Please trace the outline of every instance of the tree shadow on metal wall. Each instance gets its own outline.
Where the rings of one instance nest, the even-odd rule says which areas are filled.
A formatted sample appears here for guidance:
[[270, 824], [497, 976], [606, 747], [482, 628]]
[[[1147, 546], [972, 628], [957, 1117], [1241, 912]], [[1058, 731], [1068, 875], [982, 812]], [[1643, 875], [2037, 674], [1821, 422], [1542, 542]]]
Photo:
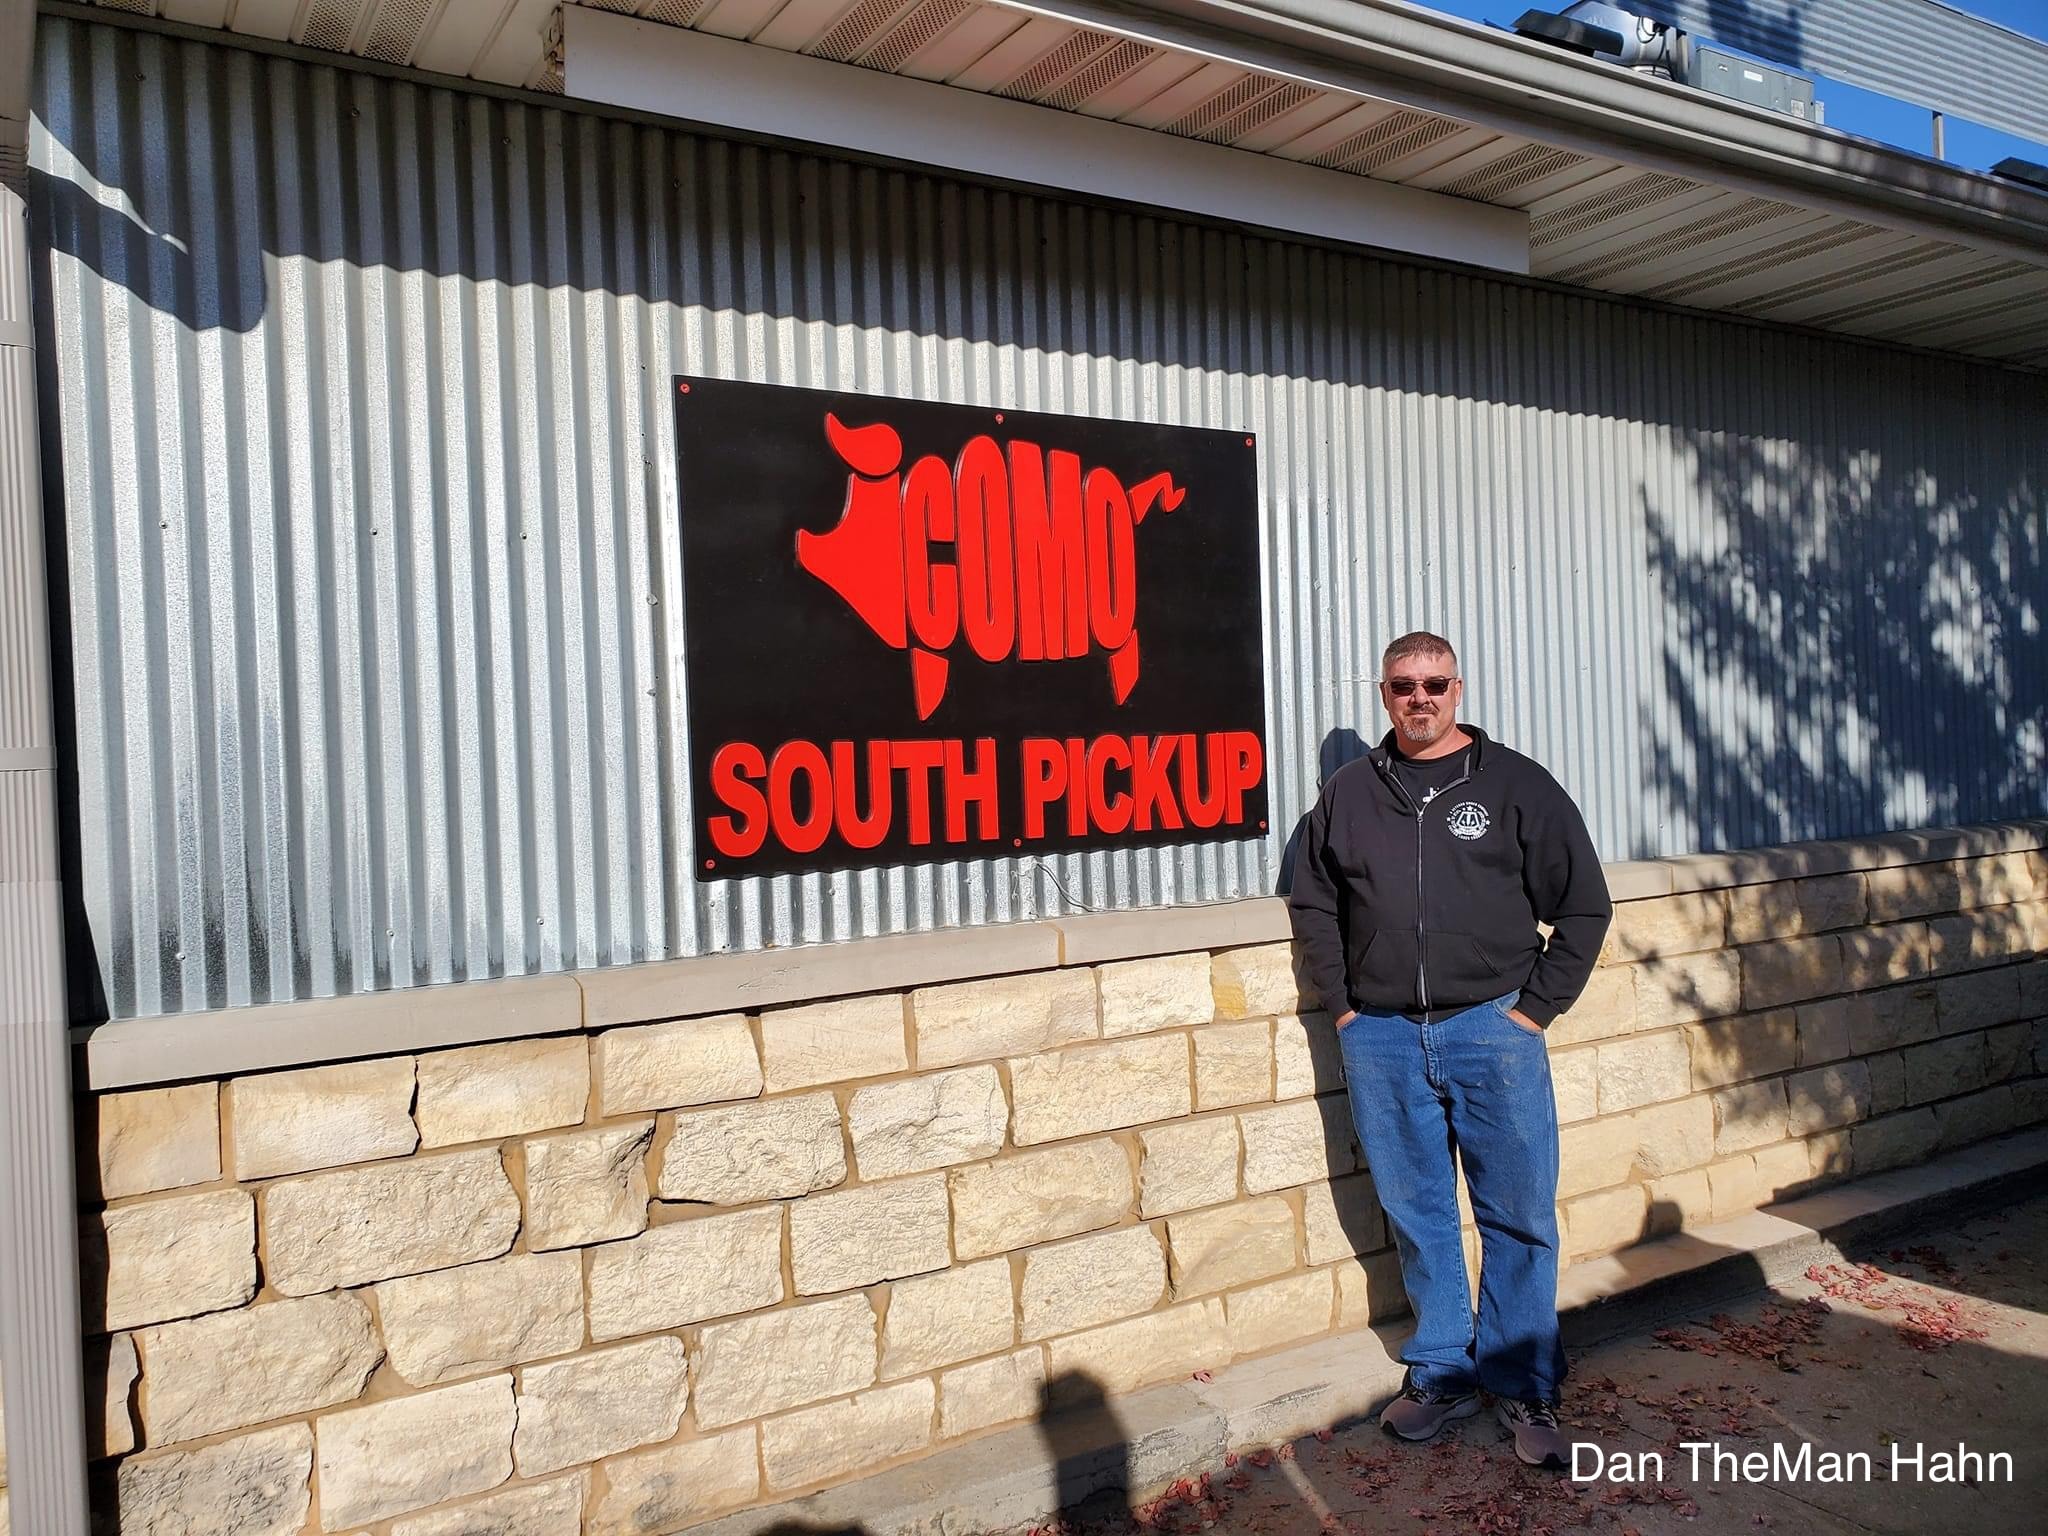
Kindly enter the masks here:
[[[1765, 434], [1726, 432], [1696, 437], [1691, 456], [1706, 518], [1667, 516], [1646, 490], [1640, 495], [1650, 568], [1664, 602], [1663, 701], [1641, 710], [1649, 776], [1665, 817], [1689, 827], [1688, 846], [1706, 849], [1799, 839], [1841, 830], [1873, 832], [2048, 811], [2048, 537], [2041, 485], [2019, 479], [1958, 485], [1938, 481], [1925, 454], [1877, 441], [1818, 445]], [[1954, 431], [1971, 432], [1971, 412], [1929, 401]], [[1984, 457], [1943, 455], [1959, 471]]]

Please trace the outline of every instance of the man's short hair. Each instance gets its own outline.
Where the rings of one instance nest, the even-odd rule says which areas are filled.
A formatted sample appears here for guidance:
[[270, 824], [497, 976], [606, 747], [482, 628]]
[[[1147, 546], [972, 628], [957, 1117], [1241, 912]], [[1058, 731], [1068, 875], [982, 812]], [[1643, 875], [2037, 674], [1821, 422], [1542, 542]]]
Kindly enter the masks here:
[[1456, 671], [1457, 661], [1455, 650], [1449, 642], [1440, 636], [1426, 631], [1415, 631], [1401, 636], [1389, 644], [1383, 654], [1381, 671], [1383, 676], [1398, 662], [1410, 659], [1444, 655], [1450, 657], [1452, 672]]

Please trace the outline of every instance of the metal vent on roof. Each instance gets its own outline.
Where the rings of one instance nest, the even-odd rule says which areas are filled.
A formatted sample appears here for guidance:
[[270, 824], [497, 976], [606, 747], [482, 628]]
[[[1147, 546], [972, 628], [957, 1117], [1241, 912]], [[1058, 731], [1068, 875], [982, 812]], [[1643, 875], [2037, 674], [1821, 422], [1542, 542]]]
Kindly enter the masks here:
[[1531, 244], [1541, 245], [1574, 235], [1610, 219], [1631, 214], [1688, 190], [1697, 190], [1697, 185], [1683, 178], [1645, 172], [1616, 188], [1531, 220]]
[[150, 15], [155, 13], [155, 0], [95, 0], [101, 7], [142, 15]]
[[1284, 82], [1228, 118], [1215, 124], [1199, 136], [1214, 143], [1232, 143], [1275, 119], [1314, 99], [1318, 92], [1297, 82]]
[[1944, 243], [1933, 247], [1875, 260], [1856, 266], [1844, 267], [1747, 301], [1741, 307], [1746, 313], [1759, 314], [1875, 279], [1895, 275], [1937, 261], [1950, 259], [1959, 253], [1960, 247]]
[[1311, 160], [1312, 164], [1366, 174], [1420, 151], [1461, 130], [1463, 124], [1428, 113], [1404, 109], [1345, 139]]
[[1204, 136], [1207, 130], [1246, 107], [1282, 83], [1273, 77], [1254, 72], [1246, 75], [1214, 96], [1208, 98], [1186, 112], [1162, 126], [1164, 131], [1185, 136]]
[[717, 0], [657, 0], [644, 13], [646, 19], [662, 24], [679, 27], [689, 27], [713, 5]]
[[[2018, 261], [2004, 261], [1983, 269], [1918, 288], [1912, 296], [1912, 302], [1917, 303], [1933, 298], [1957, 295], [2041, 270]], [[1828, 327], [1847, 324], [1897, 307], [1902, 301], [1895, 295], [1886, 295], [1806, 318], [1805, 323]], [[1941, 318], [1942, 325], [1949, 325], [1969, 315], [1972, 311], [1952, 312], [1945, 310]]]
[[621, 14], [632, 14], [638, 12], [639, 0], [574, 0], [574, 3]]
[[1080, 108], [1100, 93], [1157, 57], [1159, 50], [1130, 40], [1123, 40], [1071, 76], [1041, 98], [1044, 104], [1064, 109]]
[[1852, 222], [1817, 235], [1808, 235], [1774, 244], [1764, 250], [1725, 260], [1676, 280], [1641, 290], [1644, 296], [1675, 300], [1697, 291], [1727, 284], [1851, 245], [1879, 233], [1876, 226]]
[[966, 0], [922, 0], [888, 30], [882, 39], [859, 57], [859, 62], [865, 66], [893, 73], [947, 30], [970, 8]]
[[1584, 163], [1584, 157], [1572, 151], [1532, 144], [1491, 164], [1478, 169], [1437, 190], [1451, 196], [1487, 200]]
[[362, 6], [362, 0], [312, 0], [303, 29], [296, 40], [305, 46], [339, 52], [348, 51]]
[[1633, 243], [1596, 259], [1548, 274], [1556, 280], [1571, 283], [1592, 282], [1683, 250], [1742, 232], [1795, 211], [1789, 206], [1763, 198], [1745, 198], [1734, 206], [1696, 218], [1659, 235]]
[[816, 42], [804, 48], [803, 52], [844, 62], [849, 61], [879, 37], [883, 30], [904, 8], [904, 0], [858, 0], [860, 1]]
[[369, 36], [361, 49], [363, 56], [376, 61], [396, 64], [408, 61], [423, 29], [432, 14], [435, 0], [383, 0], [376, 12]]
[[1078, 29], [1074, 34], [1041, 56], [1011, 81], [997, 89], [996, 94], [1021, 99], [1037, 100], [1040, 95], [1115, 41], [1109, 35], [1089, 29]]

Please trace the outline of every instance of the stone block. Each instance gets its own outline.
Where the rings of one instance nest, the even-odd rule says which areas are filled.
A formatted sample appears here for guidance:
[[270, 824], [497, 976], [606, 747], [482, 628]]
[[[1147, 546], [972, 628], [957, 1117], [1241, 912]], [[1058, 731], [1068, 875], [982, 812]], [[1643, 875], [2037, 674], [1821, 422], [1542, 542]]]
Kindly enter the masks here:
[[1112, 1037], [1206, 1024], [1214, 1014], [1210, 983], [1210, 958], [1207, 952], [1155, 957], [1097, 966], [1102, 1035]]
[[1795, 1009], [1778, 1010], [1683, 1026], [1690, 1049], [1692, 1088], [1703, 1090], [1786, 1071], [1798, 1064], [1798, 1023]]
[[435, 1147], [514, 1136], [581, 1123], [585, 1116], [590, 1090], [589, 1046], [584, 1036], [578, 1035], [499, 1043], [424, 1054], [418, 1058], [416, 1116], [422, 1147]]
[[830, 1481], [874, 1469], [924, 1448], [931, 1442], [937, 1390], [930, 1379], [918, 1379], [876, 1389], [769, 1420], [761, 1426], [762, 1454], [768, 1488], [779, 1491]]
[[1211, 960], [1211, 978], [1216, 1018], [1228, 1020], [1295, 1014], [1318, 1009], [1320, 1001], [1297, 966], [1291, 943], [1283, 942], [1246, 947], [1215, 954]]
[[741, 1014], [727, 1014], [606, 1030], [595, 1037], [592, 1048], [599, 1113], [607, 1117], [758, 1096], [763, 1090], [763, 1072], [752, 1032]]
[[1017, 1341], [1011, 1263], [1000, 1256], [934, 1274], [902, 1280], [891, 1287], [882, 1333], [880, 1375], [884, 1381], [926, 1373], [965, 1360], [1011, 1348]]
[[1637, 1025], [1637, 968], [1623, 965], [1596, 969], [1580, 997], [1550, 1025], [1546, 1032], [1551, 1048], [1606, 1039], [1631, 1032]]
[[1358, 1166], [1346, 1097], [1340, 1094], [1323, 1098], [1296, 1101], [1239, 1115], [1239, 1125], [1244, 1147], [1243, 1179], [1247, 1191], [1254, 1194], [1322, 1181], [1354, 1171]]
[[581, 1536], [583, 1508], [586, 1498], [587, 1474], [580, 1472], [565, 1478], [509, 1489], [448, 1510], [436, 1511], [395, 1522], [390, 1536]]
[[301, 1300], [283, 1300], [144, 1329], [136, 1337], [149, 1375], [141, 1405], [144, 1430], [152, 1447], [201, 1438], [347, 1402], [359, 1396], [384, 1354], [368, 1307], [351, 1294], [334, 1292]]
[[782, 1264], [782, 1208], [778, 1206], [705, 1216], [658, 1226], [633, 1239], [596, 1248], [588, 1259], [588, 1320], [591, 1339], [602, 1342], [776, 1305], [785, 1298]]
[[1408, 1312], [1410, 1307], [1396, 1254], [1390, 1250], [1383, 1250], [1352, 1261], [1341, 1261], [1333, 1268], [1337, 1289], [1337, 1326], [1342, 1329], [1365, 1327]]
[[1174, 1034], [1075, 1047], [1009, 1061], [1013, 1100], [1012, 1133], [1019, 1147], [1097, 1132], [1186, 1116], [1192, 1109], [1189, 1046], [1184, 1035]]
[[2025, 945], [2025, 924], [2015, 908], [1990, 907], [1926, 920], [1931, 972], [1944, 973], [2001, 963]]
[[586, 1536], [666, 1536], [721, 1510], [748, 1503], [761, 1493], [756, 1427], [750, 1426], [696, 1437], [655, 1449], [608, 1460], [601, 1464], [606, 1488], [589, 1517]]
[[1788, 1101], [1787, 1132], [1798, 1138], [1851, 1123], [1868, 1117], [1871, 1094], [1869, 1067], [1858, 1059], [1794, 1073], [1784, 1080]]
[[1921, 1104], [1980, 1088], [1988, 1078], [1983, 1034], [1969, 1033], [1907, 1047], [1903, 1053], [1906, 1103]]
[[1762, 1179], [1754, 1154], [1744, 1153], [1709, 1165], [1708, 1171], [1714, 1221], [1720, 1221], [1756, 1208], [1770, 1200], [1770, 1191]]
[[1887, 1051], [1864, 1058], [1870, 1073], [1872, 1086], [1871, 1115], [1888, 1114], [1906, 1105], [1907, 1101], [1903, 1051]]
[[1921, 1107], [1858, 1124], [1852, 1131], [1852, 1159], [1858, 1178], [1889, 1169], [1925, 1162], [1939, 1146], [1939, 1123], [1933, 1108]]
[[526, 1239], [529, 1249], [542, 1250], [581, 1246], [635, 1235], [646, 1228], [648, 1217], [648, 1182], [646, 1154], [655, 1132], [655, 1120], [646, 1118], [529, 1140], [523, 1144], [526, 1194]]
[[1940, 1148], [1945, 1150], [2001, 1134], [2013, 1128], [2016, 1120], [2016, 1105], [2010, 1087], [2001, 1084], [1935, 1105]]
[[798, 1197], [845, 1182], [847, 1167], [839, 1107], [832, 1093], [823, 1091], [680, 1112], [663, 1117], [666, 1134], [655, 1189], [662, 1200], [731, 1206]]
[[688, 1397], [687, 1363], [682, 1341], [672, 1336], [660, 1336], [522, 1369], [519, 1375], [513, 1457], [520, 1476], [533, 1477], [671, 1438], [680, 1425]]
[[133, 1457], [121, 1463], [115, 1475], [114, 1515], [119, 1531], [151, 1536], [295, 1536], [304, 1526], [311, 1501], [312, 1431], [297, 1422], [194, 1449]]
[[574, 1252], [519, 1255], [380, 1283], [373, 1290], [393, 1371], [411, 1387], [431, 1386], [577, 1350], [584, 1338], [583, 1260]]
[[938, 1377], [941, 1436], [950, 1439], [999, 1424], [1035, 1417], [1040, 1413], [1046, 1389], [1046, 1366], [1043, 1348], [1037, 1346], [948, 1371]]
[[910, 1063], [901, 994], [883, 993], [786, 1008], [764, 1009], [759, 1017], [765, 1091], [773, 1093], [907, 1071]]
[[233, 1177], [247, 1180], [402, 1156], [413, 1151], [419, 1139], [411, 1114], [415, 1075], [413, 1057], [402, 1056], [236, 1078], [227, 1083], [224, 1099]]
[[955, 1256], [962, 1261], [1008, 1251], [1116, 1224], [1130, 1207], [1134, 1194], [1130, 1157], [1121, 1145], [1106, 1138], [1076, 1145], [1025, 1153], [950, 1171], [948, 1178], [953, 1210]]
[[1558, 1117], [1562, 1124], [1591, 1118], [1598, 1113], [1598, 1046], [1586, 1046], [1552, 1052], [1550, 1058], [1553, 1091]]
[[1744, 947], [1737, 951], [1741, 964], [1743, 1006], [1750, 1011], [1758, 1011], [1842, 991], [1843, 971], [1841, 940], [1834, 934], [1811, 937], [1780, 940]]
[[1685, 1032], [1677, 1030], [1662, 1030], [1601, 1043], [1597, 1048], [1599, 1113], [1609, 1114], [1684, 1096], [1691, 1091], [1691, 1055]]
[[1198, 1370], [1214, 1370], [1229, 1362], [1232, 1353], [1222, 1299], [1211, 1297], [1052, 1340], [1047, 1347], [1048, 1381], [1054, 1384], [1086, 1378], [1107, 1394], [1123, 1393], [1169, 1378], [1186, 1376]]
[[2035, 850], [1990, 854], [1958, 861], [1956, 866], [1961, 907], [1979, 909], [2029, 900], [2037, 894], [2031, 862]]
[[1705, 1166], [1714, 1156], [1717, 1126], [1713, 1105], [1705, 1095], [1699, 1095], [1646, 1107], [1634, 1113], [1637, 1149], [1633, 1172], [1640, 1177], [1654, 1177]]
[[1274, 1024], [1275, 1098], [1282, 1101], [1336, 1092], [1345, 1088], [1339, 1037], [1327, 1013], [1280, 1016]]
[[1565, 1245], [1572, 1258], [1589, 1257], [1627, 1247], [1640, 1240], [1648, 1230], [1646, 1192], [1641, 1185], [1631, 1185], [1581, 1196], [1565, 1203]]
[[503, 1375], [328, 1413], [315, 1422], [322, 1522], [329, 1531], [367, 1523], [494, 1488], [512, 1473], [511, 1449], [516, 1417], [511, 1377]]
[[1140, 1133], [1139, 1214], [1148, 1218], [1234, 1199], [1239, 1189], [1240, 1131], [1235, 1116], [1155, 1126]]
[[1152, 1309], [1166, 1293], [1167, 1263], [1157, 1232], [1148, 1226], [1122, 1228], [1028, 1250], [1023, 1256], [1021, 1290], [1021, 1337], [1026, 1343], [1099, 1325]]
[[1714, 1217], [1708, 1169], [1701, 1167], [1649, 1179], [1645, 1183], [1648, 1231], [1652, 1235], [1664, 1235], [1710, 1223]]
[[1632, 1117], [1624, 1115], [1581, 1122], [1560, 1128], [1559, 1197], [1566, 1198], [1631, 1179], [1637, 1152], [1637, 1125]]
[[1384, 1247], [1390, 1241], [1384, 1215], [1369, 1175], [1363, 1174], [1307, 1185], [1303, 1192], [1303, 1213], [1306, 1263], [1322, 1265]]
[[1853, 1055], [1854, 1018], [1868, 1011], [1868, 1002], [1859, 995], [1803, 1003], [1796, 1010], [1798, 1026], [1799, 1066], [1815, 1066]]
[[1995, 1027], [1984, 1034], [1987, 1082], [2001, 1082], [2031, 1070], [2033, 1044], [2038, 1022], [2030, 1021]]
[[798, 1295], [817, 1295], [869, 1285], [884, 1280], [945, 1268], [949, 1261], [949, 1206], [945, 1177], [935, 1173], [813, 1196], [789, 1206], [789, 1237], [794, 1282]]
[[1270, 1100], [1273, 1096], [1274, 1071], [1271, 1024], [1260, 1020], [1208, 1026], [1193, 1032], [1196, 1109], [1207, 1111]]
[[1225, 1323], [1234, 1352], [1240, 1356], [1273, 1349], [1327, 1332], [1332, 1326], [1336, 1288], [1332, 1270], [1318, 1269], [1295, 1274], [1225, 1295]]
[[[95, 1459], [124, 1455], [135, 1449], [137, 1441], [131, 1398], [141, 1369], [133, 1334], [121, 1334], [86, 1340], [82, 1351], [86, 1407], [85, 1424], [88, 1458]], [[6, 1485], [6, 1458], [4, 1450], [4, 1404], [0, 1404], [0, 1489]]]
[[520, 1227], [520, 1206], [495, 1148], [485, 1147], [310, 1175], [275, 1183], [263, 1191], [262, 1216], [267, 1282], [284, 1295], [301, 1295], [493, 1258], [507, 1251]]
[[229, 1188], [114, 1207], [81, 1220], [82, 1319], [88, 1332], [109, 1332], [239, 1306], [252, 1299], [257, 1287], [254, 1209], [248, 1192]]
[[1851, 1017], [1851, 1045], [1855, 1054], [1864, 1055], [1930, 1039], [1940, 1034], [1937, 993], [1932, 982], [1917, 982], [1910, 985], [1886, 988], [1866, 995], [1867, 1013]]
[[877, 1370], [877, 1324], [874, 1310], [864, 1295], [850, 1295], [780, 1309], [703, 1328], [697, 1358], [696, 1413], [700, 1428], [713, 1429], [872, 1386]]
[[1947, 1034], [1983, 1029], [2015, 1021], [2020, 1017], [2018, 973], [2010, 966], [1986, 971], [1942, 977], [1935, 985], [1941, 1032]]
[[1718, 949], [1727, 942], [1728, 895], [1720, 890], [1707, 890], [1618, 903], [1602, 951], [1602, 963], [1645, 960], [1671, 955]]
[[1740, 951], [1720, 950], [1657, 959], [1632, 966], [1636, 999], [1634, 1028], [1647, 1030], [1666, 1025], [1730, 1016], [1743, 1010]]
[[1807, 1151], [1809, 1180], [1814, 1183], [1833, 1182], [1847, 1177], [1853, 1172], [1853, 1127], [1817, 1134], [1804, 1142]]
[[919, 1069], [923, 1070], [1036, 1053], [1099, 1036], [1095, 973], [1087, 968], [1024, 974], [920, 989], [910, 995]]
[[212, 1081], [95, 1095], [80, 1112], [81, 1120], [94, 1126], [95, 1157], [81, 1161], [81, 1195], [88, 1199], [110, 1200], [215, 1181], [221, 1173], [218, 1085]]
[[1297, 1219], [1293, 1207], [1283, 1198], [1271, 1195], [1228, 1206], [1166, 1218], [1173, 1298], [1177, 1299], [1235, 1288], [1294, 1269], [1298, 1261]]
[[1789, 1198], [1803, 1192], [1811, 1180], [1810, 1155], [1805, 1141], [1785, 1141], [1756, 1151], [1753, 1156], [1758, 1178], [1765, 1191], [1764, 1203]]
[[1953, 862], [1902, 865], [1866, 872], [1867, 918], [1874, 923], [1953, 912], [1962, 906], [1959, 870]]
[[1842, 989], [1861, 992], [1926, 974], [1931, 964], [1931, 936], [1926, 921], [1908, 921], [1842, 931], [1839, 935], [1843, 956]]
[[2048, 1017], [2048, 959], [2037, 959], [2015, 967], [2022, 1015], [2028, 1018]]
[[1008, 1103], [998, 1070], [993, 1065], [979, 1065], [860, 1089], [850, 1098], [847, 1117], [856, 1163], [864, 1179], [895, 1177], [993, 1157], [1003, 1147], [1009, 1123]]

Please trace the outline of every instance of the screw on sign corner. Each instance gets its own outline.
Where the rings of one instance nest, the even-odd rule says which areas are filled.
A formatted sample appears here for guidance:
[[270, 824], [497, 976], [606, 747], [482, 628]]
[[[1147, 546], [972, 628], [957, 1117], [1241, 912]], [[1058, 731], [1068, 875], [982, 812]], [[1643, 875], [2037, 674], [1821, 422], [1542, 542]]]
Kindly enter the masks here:
[[678, 384], [679, 393], [687, 395], [691, 392], [691, 387], [689, 383], [685, 381], [679, 381]]

